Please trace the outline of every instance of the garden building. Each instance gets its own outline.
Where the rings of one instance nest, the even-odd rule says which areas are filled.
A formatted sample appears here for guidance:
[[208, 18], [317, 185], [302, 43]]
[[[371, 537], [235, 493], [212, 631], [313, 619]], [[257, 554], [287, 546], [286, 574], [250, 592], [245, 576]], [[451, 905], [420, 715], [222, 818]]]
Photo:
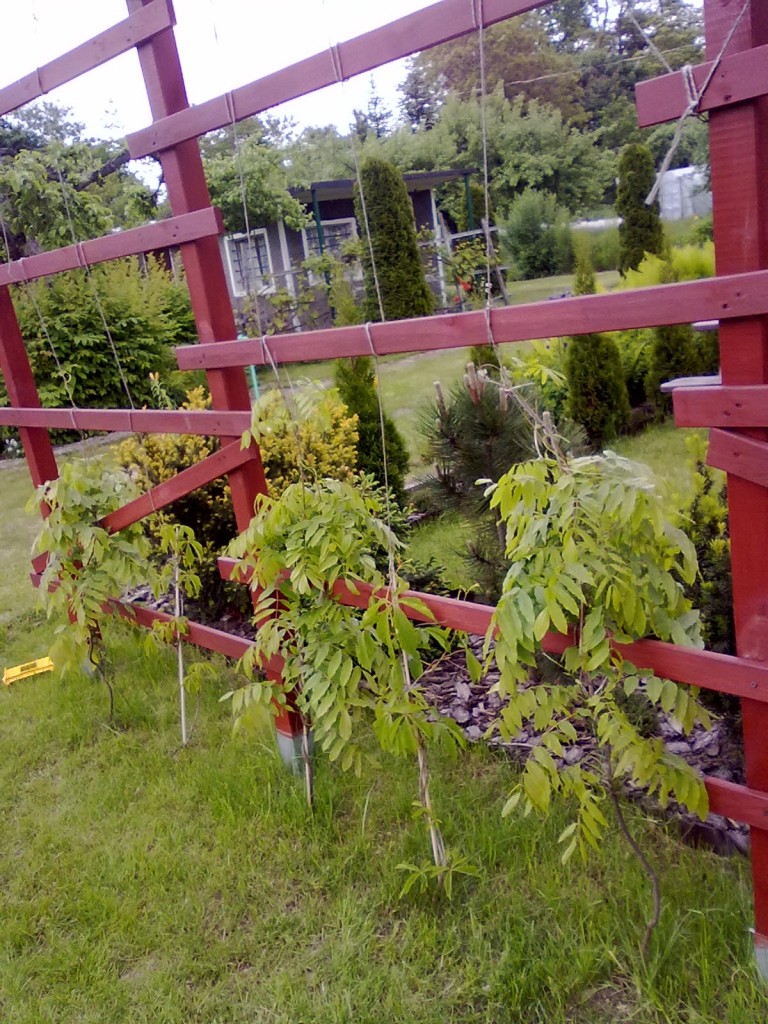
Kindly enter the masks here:
[[[234, 305], [241, 310], [257, 299], [268, 322], [269, 316], [269, 298], [282, 289], [295, 298], [301, 290], [319, 284], [317, 274], [304, 264], [326, 253], [342, 260], [349, 254], [348, 243], [354, 243], [362, 233], [355, 217], [354, 204], [355, 183], [352, 178], [312, 182], [308, 187], [292, 190], [293, 195], [305, 204], [311, 222], [298, 231], [280, 221], [252, 228], [250, 232], [230, 234], [221, 239], [228, 282]], [[437, 206], [437, 191], [447, 184], [463, 181], [468, 204], [467, 221], [474, 224], [469, 181], [472, 169], [405, 173], [403, 177], [413, 206], [416, 227], [425, 240], [422, 244], [427, 280], [439, 306], [447, 305], [447, 280], [439, 251], [451, 249], [456, 236]], [[316, 304], [319, 320], [330, 322], [330, 311], [323, 295], [317, 295]], [[356, 289], [362, 292], [362, 274], [358, 264], [351, 276]]]

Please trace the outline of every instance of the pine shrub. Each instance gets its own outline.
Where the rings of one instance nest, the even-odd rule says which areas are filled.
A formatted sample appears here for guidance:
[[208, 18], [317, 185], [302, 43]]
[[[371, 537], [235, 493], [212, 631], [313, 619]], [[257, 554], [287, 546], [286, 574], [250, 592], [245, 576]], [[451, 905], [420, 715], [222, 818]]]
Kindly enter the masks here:
[[637, 142], [624, 147], [619, 160], [619, 180], [616, 203], [616, 212], [623, 219], [619, 229], [620, 244], [619, 269], [622, 275], [638, 267], [647, 253], [662, 255], [665, 243], [659, 204], [646, 205], [645, 200], [652, 188], [655, 180], [655, 169], [652, 155], [649, 148]]
[[380, 297], [386, 321], [431, 315], [434, 308], [434, 300], [426, 280], [417, 238], [413, 207], [401, 174], [393, 164], [379, 158], [369, 157], [360, 166], [361, 191], [359, 184], [355, 189], [355, 210], [362, 240], [362, 254], [365, 288], [365, 318], [370, 321], [381, 320]]
[[498, 598], [506, 569], [503, 533], [484, 496], [484, 489], [476, 483], [480, 479], [498, 480], [512, 465], [530, 458], [534, 451], [532, 427], [518, 403], [470, 363], [466, 376], [455, 384], [447, 398], [438, 386], [436, 400], [425, 408], [421, 417], [421, 431], [434, 467], [434, 475], [427, 485], [432, 505], [441, 511], [456, 510], [469, 519], [473, 527], [473, 537], [466, 554], [469, 571], [484, 599], [492, 601]]

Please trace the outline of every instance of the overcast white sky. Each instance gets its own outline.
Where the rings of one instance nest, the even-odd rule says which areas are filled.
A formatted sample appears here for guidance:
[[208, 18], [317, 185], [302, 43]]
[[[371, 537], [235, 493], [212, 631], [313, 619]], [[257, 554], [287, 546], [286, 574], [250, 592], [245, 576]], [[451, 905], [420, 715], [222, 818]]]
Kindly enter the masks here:
[[[199, 103], [372, 28], [430, 4], [431, 0], [388, 0], [384, 3], [358, 0], [175, 0], [176, 32], [190, 103]], [[127, 16], [125, 0], [29, 0], [25, 3], [6, 0], [2, 3], [3, 55], [0, 85], [6, 85]], [[70, 108], [94, 135], [120, 136], [148, 125], [150, 118], [136, 54], [132, 51], [49, 95], [48, 99]], [[276, 113], [292, 115], [301, 125], [335, 123], [341, 130], [349, 127], [353, 107], [364, 108], [368, 100], [370, 76], [365, 75], [277, 109]], [[396, 88], [405, 73], [402, 61], [375, 72], [376, 88], [394, 110], [397, 102]]]

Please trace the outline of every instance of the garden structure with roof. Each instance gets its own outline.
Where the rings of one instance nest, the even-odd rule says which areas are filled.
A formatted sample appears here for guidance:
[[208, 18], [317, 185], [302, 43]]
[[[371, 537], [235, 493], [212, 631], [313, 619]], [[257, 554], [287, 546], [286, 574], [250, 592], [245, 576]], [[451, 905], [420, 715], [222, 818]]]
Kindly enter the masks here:
[[[250, 684], [249, 701], [278, 705], [274, 720], [282, 750], [310, 770], [308, 725], [315, 726], [315, 747], [354, 768], [360, 756], [348, 737], [355, 713], [371, 709], [386, 750], [412, 752], [419, 765], [419, 801], [430, 835], [435, 873], [408, 876], [412, 886], [431, 880], [447, 888], [470, 867], [447, 856], [430, 797], [426, 747], [437, 726], [414, 683], [416, 668], [450, 630], [469, 637], [498, 636], [508, 662], [533, 657], [534, 639], [546, 656], [572, 651], [571, 669], [591, 680], [587, 689], [593, 711], [602, 691], [594, 681], [595, 666], [641, 687], [664, 680], [677, 684], [668, 707], [683, 720], [695, 715], [687, 696], [693, 687], [741, 700], [746, 785], [707, 776], [705, 798], [694, 793], [687, 802], [749, 827], [754, 909], [754, 952], [759, 972], [768, 979], [768, 405], [768, 195], [764, 180], [768, 154], [768, 7], [759, 0], [704, 0], [707, 62], [641, 84], [636, 91], [639, 123], [646, 127], [706, 112], [709, 118], [716, 277], [507, 307], [494, 304], [489, 283], [485, 306], [469, 311], [239, 339], [220, 247], [221, 217], [210, 201], [198, 140], [295, 98], [465, 35], [547, 5], [535, 0], [440, 0], [429, 7], [193, 107], [187, 101], [170, 0], [127, 0], [127, 19], [0, 91], [0, 114], [5, 115], [130, 49], [138, 53], [153, 123], [127, 137], [131, 158], [158, 157], [171, 207], [169, 218], [0, 264], [0, 361], [9, 402], [0, 412], [0, 425], [17, 428], [34, 486], [51, 485], [60, 475], [50, 431], [196, 435], [218, 438], [217, 451], [102, 516], [94, 526], [126, 539], [137, 524], [218, 478], [227, 478], [241, 545], [218, 563], [221, 576], [248, 585], [264, 642], [180, 618], [180, 613], [106, 593], [96, 604], [137, 624], [232, 659], [244, 659], [260, 681]], [[377, 514], [375, 533], [363, 545], [369, 563], [376, 545], [383, 567], [367, 579], [348, 562], [328, 560], [330, 583], [322, 581], [323, 551], [312, 578], [283, 587], [289, 569], [259, 557], [283, 509], [259, 499], [269, 492], [244, 367], [274, 371], [310, 360], [388, 356], [513, 343], [711, 320], [719, 321], [721, 380], [673, 389], [676, 426], [709, 428], [708, 464], [727, 473], [737, 656], [664, 640], [632, 637], [630, 630], [601, 630], [602, 660], [580, 662], [591, 620], [588, 608], [567, 621], [561, 605], [533, 621], [510, 581], [498, 607], [408, 590], [397, 574], [386, 509], [347, 489], [335, 513], [336, 487], [297, 483], [293, 499], [323, 520], [320, 528], [343, 549], [345, 536], [366, 536], [363, 518]], [[210, 408], [169, 409], [127, 408], [43, 408], [10, 290], [69, 271], [178, 246], [195, 318], [197, 343], [175, 349], [180, 371], [204, 371], [211, 398]], [[336, 693], [345, 692], [348, 703], [331, 722], [321, 693], [304, 705], [294, 697], [307, 667], [286, 662], [295, 631], [322, 629], [311, 608], [313, 594], [324, 614], [348, 632], [361, 620], [388, 640], [386, 655], [370, 652], [366, 640], [349, 661], [332, 664], [333, 651], [324, 652]], [[530, 411], [551, 477], [540, 477], [541, 503], [514, 477], [494, 493], [509, 534], [524, 543], [515, 518], [551, 509], [560, 467], [569, 461], [554, 437], [550, 417]], [[518, 797], [540, 811], [558, 786], [578, 800], [580, 796], [545, 753]], [[46, 552], [34, 561], [33, 581], [57, 588]], [[397, 675], [399, 691], [373, 693], [376, 668]], [[686, 786], [673, 765], [655, 788], [668, 786], [681, 804]], [[609, 750], [625, 742], [598, 713], [595, 725]], [[561, 717], [568, 700], [549, 690], [551, 703], [540, 703], [539, 712]], [[641, 498], [627, 498], [628, 522], [651, 516]], [[301, 615], [280, 628], [280, 606], [295, 599]], [[41, 505], [43, 517], [56, 510], [55, 488]], [[474, 674], [481, 651], [476, 643], [466, 653]], [[664, 549], [668, 571], [681, 549]], [[560, 567], [583, 564], [578, 549]], [[254, 504], [267, 513], [254, 528]], [[543, 797], [537, 772], [548, 780]]]

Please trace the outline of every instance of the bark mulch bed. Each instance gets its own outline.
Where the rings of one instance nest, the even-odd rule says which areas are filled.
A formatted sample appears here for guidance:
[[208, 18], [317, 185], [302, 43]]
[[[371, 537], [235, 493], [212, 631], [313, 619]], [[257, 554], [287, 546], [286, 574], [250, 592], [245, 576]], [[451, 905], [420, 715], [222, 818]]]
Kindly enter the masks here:
[[[503, 752], [516, 763], [523, 763], [531, 750], [540, 740], [540, 734], [529, 727], [506, 742], [492, 726], [502, 708], [502, 700], [492, 689], [500, 676], [494, 668], [477, 683], [472, 683], [466, 668], [464, 652], [458, 651], [438, 663], [423, 675], [421, 682], [438, 711], [458, 722], [470, 743], [485, 742], [492, 748]], [[740, 726], [724, 717], [716, 718], [709, 730], [698, 726], [686, 737], [674, 717], [658, 710], [658, 732], [670, 752], [680, 756], [702, 774], [741, 784], [745, 783]], [[693, 845], [704, 845], [721, 854], [747, 853], [749, 848], [748, 827], [711, 813], [705, 823], [676, 804], [671, 804], [666, 813], [679, 824], [682, 837]], [[561, 763], [574, 764], [582, 760], [592, 749], [592, 738], [583, 733], [575, 744], [565, 748]], [[642, 792], [628, 790], [628, 796], [643, 803], [646, 799]], [[479, 657], [483, 640], [473, 638], [469, 642]], [[649, 808], [659, 808], [649, 802]]]

